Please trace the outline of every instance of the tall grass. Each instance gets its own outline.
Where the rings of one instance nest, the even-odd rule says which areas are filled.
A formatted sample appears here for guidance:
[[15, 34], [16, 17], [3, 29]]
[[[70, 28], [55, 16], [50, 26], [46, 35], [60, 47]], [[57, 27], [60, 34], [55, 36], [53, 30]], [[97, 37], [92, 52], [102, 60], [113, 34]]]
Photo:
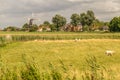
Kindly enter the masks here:
[[15, 32], [5, 32], [7, 33], [2, 33], [0, 36], [3, 37], [7, 38], [6, 37], [6, 36], [9, 37], [9, 41], [10, 40], [10, 36], [11, 36], [11, 40], [16, 41], [23, 41], [34, 40], [38, 39], [36, 40], [72, 40], [77, 38], [78, 39], [120, 39], [120, 33], [88, 33], [90, 32], [86, 33], [76, 33], [68, 32], [70, 33], [65, 32], [67, 33], [63, 32], [58, 32], [44, 33], [36, 33], [38, 32], [34, 33], [24, 33], [26, 32], [22, 33], [24, 32], [19, 33]]
[[40, 73], [36, 66], [36, 65], [33, 61], [31, 62], [27, 61], [25, 57], [25, 55], [23, 55], [22, 58], [23, 58], [23, 62], [25, 65], [25, 69], [23, 68], [20, 73], [21, 75], [22, 80], [40, 80], [40, 74], [38, 73]]
[[22, 41], [37, 40], [67, 40], [82, 39], [120, 39], [120, 35], [118, 34], [53, 34], [55, 35], [51, 34], [44, 34], [46, 35], [42, 34], [44, 35], [11, 35], [11, 40], [14, 41]]
[[[1, 57], [0, 60], [0, 80], [117, 80], [114, 78], [110, 76], [115, 76], [113, 75], [109, 75], [109, 72], [108, 74], [107, 69], [103, 68], [103, 66], [98, 63], [96, 57], [92, 56], [93, 57], [87, 57], [86, 61], [87, 65], [86, 67], [87, 73], [86, 71], [82, 72], [83, 74], [80, 79], [79, 77], [78, 77], [74, 74], [71, 75], [70, 70], [62, 61], [61, 59], [60, 62], [60, 66], [59, 68], [54, 66], [51, 62], [49, 65], [49, 71], [43, 70], [45, 71], [41, 71], [38, 67], [39, 67], [36, 62], [35, 64], [34, 58], [31, 58], [33, 59], [29, 61], [26, 57], [26, 55], [22, 55], [22, 58], [23, 66], [18, 72], [16, 68], [12, 70], [8, 67], [4, 65], [4, 62], [3, 64]], [[108, 77], [106, 76], [104, 75], [108, 75]]]
[[88, 69], [87, 67], [87, 69], [84, 73], [84, 75], [82, 75], [82, 79], [85, 80], [116, 80], [113, 73], [113, 75], [111, 75], [109, 74], [113, 72], [112, 71], [111, 69], [111, 72], [109, 72], [107, 71], [110, 69], [108, 69], [103, 66], [99, 64], [95, 56], [89, 56], [91, 57], [87, 57], [86, 61]]

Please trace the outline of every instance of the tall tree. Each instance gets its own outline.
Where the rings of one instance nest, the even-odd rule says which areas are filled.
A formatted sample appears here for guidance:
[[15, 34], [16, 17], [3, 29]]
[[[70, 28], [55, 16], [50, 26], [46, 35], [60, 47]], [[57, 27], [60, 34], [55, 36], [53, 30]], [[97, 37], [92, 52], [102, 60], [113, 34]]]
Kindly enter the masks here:
[[20, 28], [13, 26], [9, 26], [5, 28], [4, 27], [4, 31], [20, 31]]
[[109, 24], [109, 28], [111, 32], [119, 32], [120, 30], [120, 15], [119, 17], [115, 17], [111, 20]]
[[94, 12], [90, 10], [88, 10], [87, 13], [81, 13], [80, 16], [80, 21], [83, 26], [88, 25], [86, 26], [90, 26], [93, 22], [95, 19]]
[[51, 24], [47, 21], [45, 21], [44, 20], [43, 25], [48, 26]]
[[30, 28], [28, 23], [26, 23], [22, 26], [22, 30], [25, 31], [34, 32], [32, 31], [37, 31], [38, 27], [36, 24], [31, 25], [31, 26]]
[[59, 28], [65, 25], [66, 23], [66, 18], [58, 14], [56, 14], [52, 19], [52, 21], [56, 27], [57, 31], [59, 31]]
[[22, 30], [24, 31], [28, 31], [29, 29], [29, 25], [30, 24], [26, 23], [22, 26]]
[[38, 30], [38, 26], [35, 24], [33, 24], [29, 30], [29, 32], [33, 32]]
[[76, 13], [74, 13], [73, 15], [72, 13], [71, 20], [71, 24], [74, 26], [78, 26], [76, 25], [80, 24], [80, 15]]
[[96, 19], [96, 20], [93, 21], [90, 28], [91, 31], [98, 30], [99, 30], [100, 26], [100, 21]]
[[87, 15], [85, 13], [81, 13], [80, 16], [80, 21], [83, 26], [85, 26], [88, 18], [87, 19]]
[[95, 19], [94, 12], [90, 10], [88, 10], [87, 13], [88, 18], [88, 22], [87, 25], [90, 26], [93, 22]]

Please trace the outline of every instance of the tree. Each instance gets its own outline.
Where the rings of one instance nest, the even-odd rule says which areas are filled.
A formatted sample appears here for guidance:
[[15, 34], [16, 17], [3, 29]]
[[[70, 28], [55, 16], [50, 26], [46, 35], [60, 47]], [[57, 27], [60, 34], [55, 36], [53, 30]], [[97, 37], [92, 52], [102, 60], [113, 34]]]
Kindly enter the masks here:
[[22, 30], [25, 31], [29, 31], [30, 32], [37, 31], [38, 30], [38, 26], [35, 24], [33, 24], [30, 28], [29, 25], [30, 24], [26, 23], [22, 26]]
[[60, 30], [58, 29], [66, 24], [66, 18], [62, 16], [57, 14], [58, 15], [56, 15], [52, 18], [52, 22], [53, 22], [58, 32]]
[[88, 10], [87, 13], [81, 13], [80, 16], [80, 21], [83, 26], [88, 25], [86, 26], [90, 26], [93, 22], [95, 19], [94, 12], [90, 10]]
[[80, 21], [83, 27], [84, 26], [86, 25], [86, 18], [87, 18], [85, 13], [81, 13], [80, 16]]
[[20, 28], [18, 28], [14, 26], [9, 26], [5, 28], [4, 27], [4, 31], [20, 31]]
[[120, 15], [119, 17], [115, 17], [111, 20], [109, 24], [109, 28], [111, 32], [119, 32], [120, 30]]
[[51, 25], [48, 21], [44, 21], [43, 24], [40, 24], [39, 29], [40, 27], [42, 31], [51, 31], [51, 29], [50, 25]]
[[82, 24], [83, 28], [83, 30], [87, 30], [88, 32], [90, 29], [90, 27], [96, 19], [95, 20], [94, 12], [90, 10], [89, 10], [85, 13], [81, 13], [80, 16], [80, 23]]
[[74, 26], [76, 26], [80, 24], [80, 15], [75, 13], [73, 15], [72, 13], [71, 20], [71, 24]]
[[44, 20], [43, 25], [48, 26], [51, 24], [47, 21], [45, 21]]
[[29, 30], [29, 32], [33, 32], [38, 30], [38, 26], [35, 24], [33, 24]]
[[29, 25], [30, 24], [26, 23], [22, 26], [22, 31], [29, 31]]
[[90, 27], [90, 30], [93, 31], [98, 30], [102, 30], [102, 28], [104, 25], [104, 23], [100, 21], [97, 19], [93, 21]]
[[95, 19], [94, 12], [90, 10], [88, 10], [87, 13], [88, 17], [88, 21], [87, 25], [90, 26], [93, 22]]
[[56, 31], [56, 28], [54, 24], [50, 24], [51, 31]]

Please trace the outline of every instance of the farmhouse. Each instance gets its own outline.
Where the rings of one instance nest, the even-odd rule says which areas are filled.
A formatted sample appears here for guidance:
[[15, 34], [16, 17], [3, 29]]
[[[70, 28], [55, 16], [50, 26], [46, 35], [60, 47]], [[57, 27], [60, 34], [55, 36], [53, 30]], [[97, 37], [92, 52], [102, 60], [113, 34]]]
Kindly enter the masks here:
[[74, 32], [83, 31], [83, 28], [81, 24], [77, 25], [78, 26], [73, 26], [73, 25], [69, 23], [70, 24], [67, 24], [61, 27], [60, 30], [63, 31], [70, 31]]
[[107, 26], [103, 26], [102, 29], [103, 27], [103, 31], [109, 31], [109, 27]]
[[48, 26], [41, 25], [39, 26], [37, 31], [39, 32], [46, 31], [51, 31], [51, 28]]

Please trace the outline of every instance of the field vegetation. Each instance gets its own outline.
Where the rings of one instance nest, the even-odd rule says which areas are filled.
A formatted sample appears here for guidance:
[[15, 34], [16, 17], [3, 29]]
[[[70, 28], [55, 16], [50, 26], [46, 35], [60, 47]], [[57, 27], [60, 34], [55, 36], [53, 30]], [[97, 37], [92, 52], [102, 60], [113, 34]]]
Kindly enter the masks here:
[[[1, 44], [5, 45], [0, 47], [1, 62], [0, 60], [0, 73], [1, 71], [0, 78], [2, 80], [119, 80], [120, 76], [119, 77], [120, 69], [119, 70], [120, 63], [120, 58], [119, 60], [120, 54], [119, 50], [120, 44], [119, 46], [120, 42], [119, 38], [120, 34], [118, 33], [71, 33], [73, 32], [68, 33], [56, 32], [55, 34], [48, 32], [50, 33], [35, 33], [25, 34], [26, 33], [20, 34], [22, 33], [15, 34], [15, 32], [11, 33], [8, 34], [13, 37], [11, 38], [6, 39], [7, 34], [5, 33], [1, 33]], [[112, 50], [116, 53], [111, 56], [107, 56], [105, 53], [106, 50]], [[26, 36], [22, 39], [24, 40], [21, 40], [20, 36]], [[45, 37], [47, 38], [38, 38], [39, 36]], [[19, 39], [15, 41], [14, 37]], [[80, 40], [75, 40], [76, 38]], [[29, 37], [25, 37], [27, 36], [29, 36]], [[36, 36], [35, 38], [33, 37]]]
[[11, 41], [22, 41], [37, 40], [68, 40], [83, 39], [120, 39], [120, 33], [111, 33], [97, 32], [40, 32], [42, 33], [38, 32], [0, 32], [0, 37], [3, 38], [4, 38], [4, 39], [9, 37], [9, 38], [13, 40]]

